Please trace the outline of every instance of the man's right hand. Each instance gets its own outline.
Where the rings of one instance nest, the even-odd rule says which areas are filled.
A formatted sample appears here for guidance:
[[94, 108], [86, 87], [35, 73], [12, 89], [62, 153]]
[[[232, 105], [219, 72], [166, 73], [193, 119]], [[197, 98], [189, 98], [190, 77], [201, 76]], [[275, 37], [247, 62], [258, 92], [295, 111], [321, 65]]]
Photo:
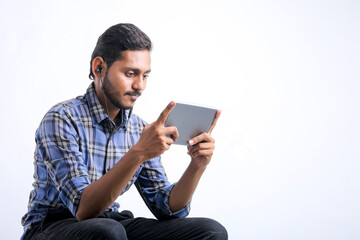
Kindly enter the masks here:
[[142, 156], [144, 156], [140, 159], [144, 162], [160, 155], [169, 149], [170, 145], [175, 141], [176, 141], [179, 135], [176, 127], [165, 127], [165, 122], [168, 116], [174, 107], [176, 103], [172, 100], [162, 112], [156, 121], [150, 124], [144, 128], [140, 138], [137, 144], [133, 146], [132, 150], [138, 152]]

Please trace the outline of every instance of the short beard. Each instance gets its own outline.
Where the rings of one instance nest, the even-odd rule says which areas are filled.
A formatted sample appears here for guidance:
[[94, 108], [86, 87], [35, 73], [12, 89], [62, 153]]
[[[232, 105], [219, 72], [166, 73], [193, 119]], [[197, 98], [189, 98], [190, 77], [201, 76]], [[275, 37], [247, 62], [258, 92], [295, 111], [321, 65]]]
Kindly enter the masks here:
[[[122, 101], [118, 101], [116, 95], [117, 95], [116, 91], [115, 93], [112, 93], [112, 90], [116, 88], [110, 83], [110, 82], [108, 78], [108, 73], [106, 72], [105, 76], [102, 83], [102, 90], [107, 99], [111, 102], [111, 104], [120, 109], [124, 109], [125, 110], [133, 108], [131, 107], [126, 107], [120, 102]], [[105, 99], [104, 99], [105, 101], [107, 100]]]

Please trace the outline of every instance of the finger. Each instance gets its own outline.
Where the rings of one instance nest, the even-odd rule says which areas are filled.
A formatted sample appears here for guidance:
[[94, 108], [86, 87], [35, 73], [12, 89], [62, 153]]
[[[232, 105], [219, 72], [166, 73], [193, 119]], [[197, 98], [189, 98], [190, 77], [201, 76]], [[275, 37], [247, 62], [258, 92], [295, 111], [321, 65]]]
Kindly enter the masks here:
[[192, 146], [197, 144], [197, 143], [205, 141], [205, 142], [209, 142], [213, 141], [213, 140], [210, 135], [209, 133], [203, 133], [195, 137], [188, 141], [188, 143]]
[[169, 147], [173, 144], [174, 140], [172, 138], [168, 137], [166, 137], [165, 142], [168, 147]]
[[178, 139], [179, 135], [177, 128], [174, 126], [170, 127], [166, 127], [165, 129], [165, 133], [168, 137], [170, 135], [174, 142], [175, 141]]
[[215, 147], [214, 143], [212, 142], [202, 142], [198, 144], [193, 146], [189, 146], [188, 148], [188, 152], [191, 154], [192, 154], [197, 151], [201, 150], [210, 149], [214, 149]]
[[216, 114], [215, 115], [214, 119], [211, 125], [208, 133], [211, 134], [213, 129], [214, 129], [215, 126], [217, 121], [220, 116], [221, 112], [221, 110], [217, 110]]
[[189, 154], [192, 158], [196, 158], [200, 156], [207, 157], [211, 157], [213, 154], [213, 150], [211, 149], [203, 149], [196, 151], [193, 153]]
[[163, 125], [168, 117], [171, 111], [174, 107], [175, 106], [175, 102], [173, 101], [172, 100], [162, 112], [158, 118], [157, 120], [158, 124], [162, 124]]

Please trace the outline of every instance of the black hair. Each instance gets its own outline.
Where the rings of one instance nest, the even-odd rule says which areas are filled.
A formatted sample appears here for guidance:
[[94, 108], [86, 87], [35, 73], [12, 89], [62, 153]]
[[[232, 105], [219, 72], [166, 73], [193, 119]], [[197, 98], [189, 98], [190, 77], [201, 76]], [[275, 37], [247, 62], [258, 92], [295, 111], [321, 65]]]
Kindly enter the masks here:
[[137, 27], [132, 24], [117, 24], [107, 29], [99, 38], [96, 45], [91, 57], [90, 66], [90, 71], [89, 78], [93, 80], [95, 77], [92, 71], [92, 62], [95, 58], [99, 56], [103, 58], [106, 63], [109, 69], [113, 63], [118, 60], [121, 60], [122, 56], [122, 52], [128, 50], [142, 50], [146, 49], [151, 52], [152, 47], [152, 43], [148, 36]]

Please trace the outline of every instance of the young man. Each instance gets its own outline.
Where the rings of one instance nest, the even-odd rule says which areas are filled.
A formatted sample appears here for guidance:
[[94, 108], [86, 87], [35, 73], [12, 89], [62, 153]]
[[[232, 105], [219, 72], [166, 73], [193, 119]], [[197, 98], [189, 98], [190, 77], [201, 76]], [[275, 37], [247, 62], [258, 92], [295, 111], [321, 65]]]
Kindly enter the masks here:
[[[184, 218], [189, 214], [190, 201], [198, 183], [212, 156], [214, 148], [214, 140], [210, 135], [220, 114], [218, 111], [208, 134], [204, 133], [189, 141], [188, 154], [192, 157], [189, 166], [176, 184], [169, 184], [161, 163], [160, 157], [178, 137], [177, 127], [165, 127], [164, 122], [175, 105], [174, 101], [169, 103], [157, 120], [149, 125], [131, 111], [137, 99], [145, 88], [150, 70], [150, 59], [151, 41], [142, 31], [132, 24], [119, 24], [111, 27], [100, 36], [91, 58], [89, 77], [95, 81], [89, 86], [85, 95], [59, 104], [50, 109], [43, 119], [36, 133], [34, 188], [30, 194], [29, 210], [23, 218], [24, 232], [23, 239], [227, 239], [227, 233], [224, 227], [214, 220], [203, 218]], [[115, 202], [118, 196], [126, 192], [132, 184], [136, 186], [144, 201], [157, 219], [134, 218], [130, 211], [119, 212], [119, 204]]]

